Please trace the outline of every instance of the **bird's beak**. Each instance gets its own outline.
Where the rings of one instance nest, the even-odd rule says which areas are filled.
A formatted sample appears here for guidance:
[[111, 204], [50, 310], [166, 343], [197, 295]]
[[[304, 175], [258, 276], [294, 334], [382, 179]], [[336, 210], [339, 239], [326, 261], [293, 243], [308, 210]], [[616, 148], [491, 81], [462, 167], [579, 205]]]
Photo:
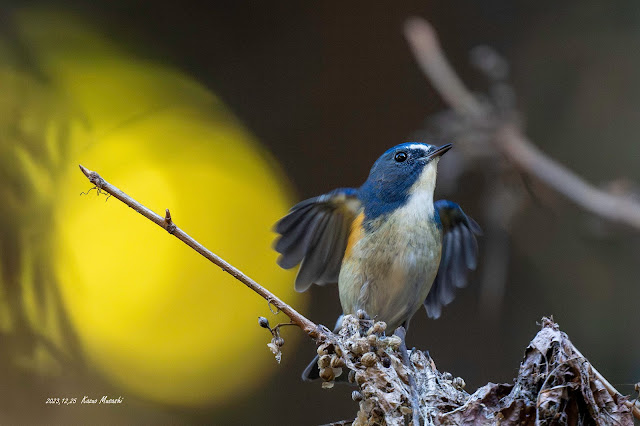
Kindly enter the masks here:
[[449, 143], [442, 146], [438, 148], [430, 154], [427, 156], [428, 160], [431, 160], [442, 155], [452, 148], [452, 144]]

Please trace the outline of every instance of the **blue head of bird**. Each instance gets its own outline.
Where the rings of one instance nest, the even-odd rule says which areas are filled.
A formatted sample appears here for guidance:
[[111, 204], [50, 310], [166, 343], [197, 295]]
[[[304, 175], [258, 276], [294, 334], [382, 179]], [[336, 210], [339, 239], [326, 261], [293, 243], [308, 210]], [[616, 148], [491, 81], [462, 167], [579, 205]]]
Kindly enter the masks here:
[[365, 218], [375, 218], [393, 211], [406, 204], [409, 199], [414, 196], [423, 199], [424, 204], [432, 203], [435, 186], [438, 162], [441, 156], [450, 149], [452, 145], [448, 144], [438, 147], [429, 144], [413, 142], [400, 144], [388, 150], [377, 159], [370, 172], [368, 179], [360, 189], [360, 196], [365, 206]]

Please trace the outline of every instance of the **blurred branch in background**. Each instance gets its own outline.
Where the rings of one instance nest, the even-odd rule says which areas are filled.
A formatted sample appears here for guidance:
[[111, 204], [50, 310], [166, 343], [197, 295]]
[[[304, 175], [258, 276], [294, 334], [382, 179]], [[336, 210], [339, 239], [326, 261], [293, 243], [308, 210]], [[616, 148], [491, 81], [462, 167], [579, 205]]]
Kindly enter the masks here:
[[640, 231], [640, 203], [631, 191], [606, 191], [595, 187], [563, 165], [546, 155], [524, 134], [520, 117], [516, 108], [514, 91], [506, 81], [509, 74], [509, 65], [492, 49], [485, 46], [477, 47], [472, 51], [471, 60], [489, 80], [489, 97], [484, 97], [471, 93], [464, 85], [445, 57], [434, 29], [427, 21], [416, 17], [408, 20], [405, 25], [405, 34], [415, 58], [423, 73], [452, 109], [430, 119], [430, 126], [442, 137], [455, 140], [461, 153], [460, 166], [450, 181], [454, 181], [464, 168], [481, 164], [489, 182], [486, 199], [486, 249], [481, 301], [486, 311], [498, 313], [503, 298], [509, 260], [508, 236], [514, 217], [523, 209], [525, 200], [523, 186], [505, 185], [504, 181], [509, 175], [520, 174], [529, 190], [527, 178], [532, 178], [565, 197], [584, 210], [600, 218]]
[[[54, 377], [64, 370], [67, 380], [85, 372], [85, 366], [77, 336], [67, 315], [57, 281], [53, 273], [54, 261], [50, 229], [57, 195], [54, 188], [61, 162], [68, 150], [66, 141], [74, 124], [82, 121], [82, 117], [50, 87], [27, 46], [20, 39], [12, 14], [4, 8], [0, 8], [0, 166], [0, 309], [0, 365], [7, 386], [2, 394], [2, 400], [11, 404], [26, 399], [30, 391], [28, 385], [13, 388], [12, 383], [28, 384], [41, 382], [41, 375], [48, 374]], [[46, 386], [56, 388], [56, 379], [52, 379]]]
[[[98, 192], [105, 191], [161, 227], [244, 284], [286, 315], [318, 344], [320, 374], [325, 388], [332, 388], [336, 378], [344, 374], [359, 388], [352, 393], [352, 398], [360, 407], [355, 421], [338, 424], [368, 425], [381, 424], [391, 425], [424, 424], [500, 423], [515, 424], [531, 424], [532, 419], [542, 423], [562, 419], [569, 423], [583, 422], [612, 423], [628, 426], [633, 424], [632, 415], [640, 420], [640, 407], [617, 391], [581, 354], [552, 320], [543, 317], [542, 329], [529, 345], [514, 384], [487, 384], [471, 395], [464, 391], [465, 381], [448, 373], [440, 373], [428, 353], [413, 349], [408, 360], [406, 351], [401, 348], [402, 339], [396, 335], [385, 336], [386, 323], [373, 321], [362, 311], [344, 317], [339, 333], [335, 334], [309, 320], [252, 279], [224, 260], [207, 249], [174, 225], [168, 208], [163, 218], [103, 179], [99, 174], [80, 165], [81, 170]], [[266, 319], [260, 316], [259, 325], [270, 330], [274, 336], [269, 346], [279, 363], [283, 341], [277, 332], [279, 325], [271, 329]]]

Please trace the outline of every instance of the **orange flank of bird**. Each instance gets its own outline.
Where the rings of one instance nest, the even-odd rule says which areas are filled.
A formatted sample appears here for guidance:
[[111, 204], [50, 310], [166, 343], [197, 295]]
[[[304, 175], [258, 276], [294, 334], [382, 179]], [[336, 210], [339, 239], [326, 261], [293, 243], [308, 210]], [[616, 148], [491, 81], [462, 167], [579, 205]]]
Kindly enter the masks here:
[[364, 217], [364, 212], [361, 212], [352, 222], [349, 236], [345, 252], [344, 259], [348, 259], [351, 255], [352, 249], [355, 244], [362, 238], [362, 225]]

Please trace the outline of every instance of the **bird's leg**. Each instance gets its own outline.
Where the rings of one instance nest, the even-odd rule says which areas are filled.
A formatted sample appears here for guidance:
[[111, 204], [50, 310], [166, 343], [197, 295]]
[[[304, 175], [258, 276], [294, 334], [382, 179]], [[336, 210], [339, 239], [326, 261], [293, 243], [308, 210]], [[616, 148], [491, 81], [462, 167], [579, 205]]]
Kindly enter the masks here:
[[411, 363], [406, 344], [406, 332], [405, 327], [401, 326], [395, 330], [394, 334], [401, 338], [400, 350], [402, 358], [402, 362], [406, 369], [408, 378], [411, 396], [411, 401], [413, 420], [413, 426], [420, 426], [420, 416], [418, 411], [419, 401], [413, 375], [411, 374], [412, 368]]

